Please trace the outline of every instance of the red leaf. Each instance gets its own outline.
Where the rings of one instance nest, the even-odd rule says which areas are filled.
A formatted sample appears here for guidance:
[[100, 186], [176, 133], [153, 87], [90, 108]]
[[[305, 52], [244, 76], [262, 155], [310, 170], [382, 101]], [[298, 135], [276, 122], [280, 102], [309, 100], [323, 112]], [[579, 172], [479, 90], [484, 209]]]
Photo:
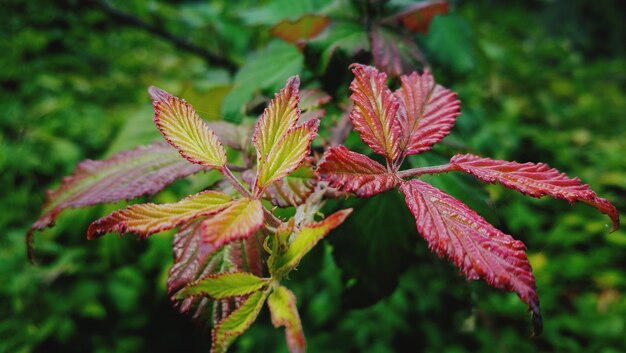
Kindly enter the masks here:
[[448, 135], [460, 113], [460, 102], [456, 97], [456, 93], [436, 84], [434, 79], [430, 72], [426, 71], [421, 76], [415, 72], [408, 76], [401, 76], [402, 87], [394, 93], [401, 102], [398, 114], [398, 119], [402, 134], [401, 147], [405, 155], [417, 154], [431, 149], [433, 145], [439, 142]]
[[433, 18], [437, 15], [448, 13], [449, 8], [447, 2], [444, 0], [434, 0], [432, 1], [423, 1], [413, 5], [409, 6], [404, 10], [393, 16], [391, 19], [399, 19], [405, 27], [415, 32], [426, 33]]
[[42, 214], [36, 222], [32, 225], [28, 235], [29, 244], [32, 239], [33, 232], [47, 227], [53, 223], [61, 212], [68, 208], [75, 208], [89, 206], [101, 203], [114, 202], [133, 199], [142, 195], [151, 195], [161, 190], [176, 179], [190, 175], [206, 168], [202, 166], [192, 164], [180, 157], [177, 151], [164, 142], [158, 142], [150, 145], [118, 153], [103, 161], [86, 160], [79, 164], [72, 175], [64, 178], [59, 188], [48, 192]]
[[174, 228], [183, 223], [195, 218], [214, 214], [226, 208], [232, 204], [232, 198], [223, 193], [209, 190], [204, 192], [189, 196], [176, 203], [162, 204], [156, 204], [150, 203], [133, 205], [115, 212], [92, 223], [88, 231], [88, 239], [110, 232], [117, 232], [121, 234], [128, 233], [140, 234], [144, 238], [152, 234]]
[[362, 139], [373, 151], [386, 157], [389, 162], [395, 160], [399, 154], [400, 130], [395, 116], [399, 103], [386, 85], [387, 74], [379, 73], [374, 67], [357, 64], [353, 64], [351, 67], [355, 77], [349, 86], [353, 93], [350, 98], [354, 103], [350, 116], [354, 129], [358, 131]]
[[329, 148], [322, 159], [316, 172], [320, 180], [327, 181], [331, 187], [336, 188], [343, 192], [354, 193], [360, 197], [369, 197], [385, 191], [397, 186], [400, 180], [392, 173], [390, 173], [379, 163], [362, 154], [350, 151], [343, 146], [339, 146]]
[[533, 197], [539, 197], [547, 195], [570, 202], [581, 201], [589, 204], [595, 207], [601, 212], [608, 215], [611, 219], [613, 224], [612, 231], [619, 229], [619, 215], [617, 210], [608, 200], [598, 197], [587, 184], [582, 184], [579, 178], [569, 178], [563, 173], [542, 163], [521, 163], [483, 158], [469, 154], [452, 156], [451, 163], [453, 168], [473, 175], [482, 181], [489, 183], [498, 182], [504, 186]]
[[276, 24], [271, 31], [272, 35], [290, 43], [300, 44], [319, 35], [329, 24], [329, 20], [327, 16], [309, 14], [301, 17], [294, 21], [284, 20]]
[[210, 299], [202, 297], [187, 298], [183, 300], [176, 300], [177, 293], [188, 284], [211, 274], [242, 271], [250, 272], [262, 277], [262, 262], [260, 256], [262, 239], [252, 236], [245, 240], [234, 242], [218, 248], [202, 240], [201, 220], [185, 224], [175, 236], [173, 241], [174, 263], [169, 272], [167, 284], [169, 294], [174, 305], [183, 313], [190, 314], [205, 330], [209, 330], [210, 322], [219, 322], [227, 316], [240, 305], [236, 300], [228, 299], [220, 300], [212, 303]]
[[528, 306], [531, 312], [535, 334], [539, 334], [542, 328], [542, 323], [534, 278], [530, 264], [525, 253], [525, 245], [493, 227], [475, 212], [458, 200], [443, 192], [417, 179], [413, 179], [401, 185], [400, 190], [403, 194], [407, 205], [415, 218], [418, 232], [426, 239], [430, 248], [440, 256], [449, 258], [471, 281], [481, 278], [494, 287], [509, 291], [515, 291]]
[[419, 65], [426, 68], [427, 64], [425, 56], [410, 37], [402, 36], [397, 34], [382, 27], [374, 27], [370, 33], [371, 41], [371, 50], [376, 66], [391, 76], [397, 77], [403, 74], [407, 74], [415, 70], [415, 67]]

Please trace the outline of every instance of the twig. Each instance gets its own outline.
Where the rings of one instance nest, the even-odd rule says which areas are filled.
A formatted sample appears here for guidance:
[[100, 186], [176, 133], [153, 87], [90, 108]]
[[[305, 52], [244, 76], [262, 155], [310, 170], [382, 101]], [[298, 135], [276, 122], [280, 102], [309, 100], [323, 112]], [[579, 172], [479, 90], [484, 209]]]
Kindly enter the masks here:
[[398, 172], [397, 175], [400, 178], [404, 178], [414, 176], [419, 176], [425, 174], [432, 174], [443, 173], [448, 172], [454, 170], [453, 166], [449, 164], [444, 165], [428, 167], [422, 167], [405, 170]]

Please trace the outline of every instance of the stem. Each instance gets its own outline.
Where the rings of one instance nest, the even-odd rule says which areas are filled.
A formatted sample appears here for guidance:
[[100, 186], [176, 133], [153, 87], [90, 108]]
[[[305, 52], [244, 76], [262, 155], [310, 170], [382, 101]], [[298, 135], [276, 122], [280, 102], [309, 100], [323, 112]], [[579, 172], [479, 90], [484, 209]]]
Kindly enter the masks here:
[[223, 168], [219, 169], [219, 170], [224, 177], [230, 182], [232, 186], [236, 189], [244, 196], [249, 198], [253, 198], [249, 191], [245, 188], [241, 182], [234, 176], [228, 166], [224, 166]]
[[[257, 199], [257, 197], [253, 196], [243, 185], [232, 173], [229, 166], [224, 166], [220, 171], [229, 182], [245, 197], [253, 199]], [[280, 226], [283, 222], [278, 218], [270, 211], [263, 207], [263, 210], [265, 217], [266, 222], [270, 225], [274, 227]]]
[[231, 164], [227, 164], [228, 169], [235, 172], [243, 172], [250, 168], [248, 168], [244, 166], [240, 166]]
[[399, 178], [403, 178], [415, 176], [419, 176], [425, 174], [432, 174], [443, 173], [448, 172], [454, 170], [454, 166], [450, 164], [443, 165], [427, 167], [420, 167], [406, 170], [398, 172], [397, 175]]

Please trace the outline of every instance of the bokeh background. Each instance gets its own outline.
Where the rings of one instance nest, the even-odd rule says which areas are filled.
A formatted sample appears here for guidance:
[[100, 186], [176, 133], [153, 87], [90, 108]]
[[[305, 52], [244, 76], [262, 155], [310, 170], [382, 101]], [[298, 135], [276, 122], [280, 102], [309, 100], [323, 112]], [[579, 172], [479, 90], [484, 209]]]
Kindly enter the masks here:
[[[54, 187], [84, 158], [98, 159], [157, 138], [146, 89], [150, 85], [160, 86], [190, 101], [206, 120], [237, 117], [237, 106], [253, 97], [268, 97], [290, 74], [299, 73], [305, 81], [320, 85], [342, 103], [348, 94], [349, 62], [372, 60], [358, 25], [319, 35], [301, 51], [272, 37], [269, 29], [280, 20], [322, 10], [346, 19], [357, 17], [340, 6], [350, 1], [195, 1], [191, 0], [47, 1], [2, 0], [0, 16], [0, 352], [207, 352], [211, 341], [188, 320], [171, 309], [164, 284], [171, 261], [171, 233], [156, 235], [145, 241], [111, 236], [89, 242], [84, 235], [89, 222], [123, 204], [65, 212], [55, 228], [37, 234], [36, 249], [39, 266], [33, 267], [26, 261], [24, 235], [39, 213], [47, 189]], [[429, 252], [399, 194], [391, 192], [367, 201], [350, 199], [328, 203], [328, 208], [354, 206], [357, 211], [304, 261], [286, 285], [296, 292], [310, 352], [580, 352], [617, 353], [626, 351], [626, 231], [608, 232], [609, 219], [589, 206], [548, 199], [531, 199], [496, 185], [485, 186], [463, 176], [450, 174], [425, 178], [465, 202], [499, 228], [525, 242], [535, 274], [545, 322], [544, 334], [533, 339], [526, 307], [514, 294], [497, 291], [480, 282], [467, 283], [454, 267]], [[463, 113], [451, 135], [432, 151], [409, 160], [407, 166], [445, 162], [452, 154], [467, 151], [499, 159], [546, 162], [571, 176], [576, 175], [622, 210], [626, 209], [626, 13], [618, 1], [494, 1], [451, 1], [451, 13], [434, 19], [429, 32], [411, 37], [427, 55], [438, 81], [459, 93]], [[282, 331], [272, 328], [267, 311], [233, 347], [233, 352], [287, 352]], [[176, 183], [153, 198], [158, 202], [170, 202], [202, 186], [203, 176]], [[226, 64], [207, 64], [206, 52], [226, 58]], [[400, 8], [411, 1], [393, 0], [381, 5], [385, 9]], [[167, 34], [195, 45], [196, 49], [174, 44]], [[330, 107], [327, 126], [341, 114]], [[346, 143], [364, 151], [353, 134]]]

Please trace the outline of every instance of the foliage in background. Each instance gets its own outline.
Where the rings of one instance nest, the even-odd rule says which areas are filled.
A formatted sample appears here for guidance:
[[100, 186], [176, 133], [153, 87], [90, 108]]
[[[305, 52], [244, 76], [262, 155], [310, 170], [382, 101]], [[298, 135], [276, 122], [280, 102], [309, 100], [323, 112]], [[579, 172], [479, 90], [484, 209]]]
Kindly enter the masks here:
[[[9, 13], [20, 14], [2, 22], [2, 31], [9, 34], [2, 72], [2, 153], [3, 203], [2, 278], [9, 279], [1, 291], [3, 317], [0, 350], [133, 351], [203, 348], [207, 343], [168, 308], [163, 290], [171, 239], [156, 237], [144, 243], [121, 239], [104, 239], [105, 246], [83, 241], [88, 219], [107, 210], [74, 211], [59, 220], [58, 228], [39, 237], [41, 266], [34, 270], [24, 264], [22, 235], [42, 201], [35, 198], [83, 157], [98, 158], [132, 146], [117, 142], [109, 153], [103, 147], [115, 134], [138, 144], [158, 136], [145, 118], [149, 107], [133, 113], [145, 100], [144, 87], [154, 83], [187, 98], [196, 95], [201, 116], [217, 119], [221, 108], [201, 96], [223, 97], [233, 84], [224, 70], [207, 69], [203, 61], [174, 48], [137, 29], [117, 25], [98, 9], [71, 3], [74, 13], [50, 4], [8, 3]], [[624, 261], [624, 231], [606, 235], [605, 221], [583, 206], [567, 212], [567, 205], [521, 198], [494, 185], [479, 194], [472, 179], [455, 177], [431, 181], [466, 202], [507, 233], [516, 234], [529, 245], [547, 322], [543, 338], [528, 340], [522, 308], [514, 297], [493, 293], [478, 283], [466, 288], [457, 273], [417, 243], [410, 215], [399, 207], [387, 224], [376, 221], [381, 211], [352, 199], [328, 206], [360, 208], [324, 248], [313, 253], [293, 276], [294, 292], [305, 301], [300, 308], [312, 351], [397, 351], [408, 344], [426, 351], [621, 351], [626, 305], [624, 299], [625, 277], [618, 264]], [[464, 102], [464, 113], [451, 136], [430, 155], [407, 160], [413, 166], [443, 162], [445, 155], [464, 151], [523, 162], [540, 160], [592, 183], [592, 187], [624, 209], [624, 157], [625, 128], [619, 117], [624, 108], [624, 60], [598, 41], [602, 51], [593, 51], [593, 41], [583, 48], [574, 40], [552, 34], [542, 24], [543, 16], [562, 4], [501, 7], [488, 1], [460, 5], [455, 13], [434, 19], [429, 36], [416, 35], [439, 80], [451, 85]], [[114, 4], [149, 21], [164, 21], [168, 30], [188, 36], [212, 49], [225, 45], [235, 63], [244, 64], [249, 43], [264, 49], [272, 24], [252, 24], [236, 33], [240, 10], [221, 3], [142, 6], [143, 2]], [[351, 48], [333, 52], [319, 84], [329, 92], [345, 96], [347, 57]], [[262, 315], [261, 324], [239, 340], [238, 351], [277, 350], [283, 347], [281, 334], [268, 332], [270, 320]], [[170, 202], [202, 186], [191, 180], [153, 198], [158, 202]], [[395, 194], [377, 196], [372, 202], [392, 209], [402, 203]], [[323, 33], [305, 48], [303, 59], [321, 52], [316, 41], [329, 40]], [[207, 40], [209, 28], [221, 27], [229, 40]], [[398, 234], [393, 243], [375, 233], [392, 232]], [[330, 120], [339, 120], [341, 112], [329, 110]], [[570, 10], [580, 16], [586, 8], [573, 6]], [[129, 115], [138, 116], [121, 126]]]

